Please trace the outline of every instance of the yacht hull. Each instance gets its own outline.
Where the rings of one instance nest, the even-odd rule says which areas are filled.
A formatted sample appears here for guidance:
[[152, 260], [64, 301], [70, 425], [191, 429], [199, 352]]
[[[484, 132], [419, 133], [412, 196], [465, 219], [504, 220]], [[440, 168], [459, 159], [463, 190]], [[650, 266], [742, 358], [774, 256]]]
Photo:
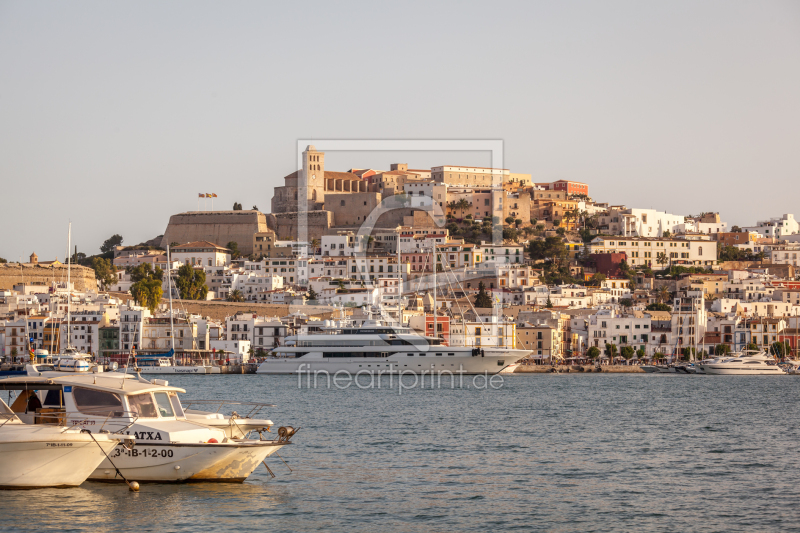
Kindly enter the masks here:
[[139, 373], [144, 374], [208, 374], [219, 373], [219, 368], [215, 373], [213, 367], [199, 366], [155, 366], [151, 367], [139, 367]]
[[[263, 460], [284, 445], [269, 441], [251, 441], [214, 444], [199, 443], [195, 444], [184, 443], [144, 444], [137, 445], [132, 451], [119, 446], [108, 456], [127, 479], [139, 482], [157, 482], [168, 483], [196, 481], [212, 482], [243, 482]], [[94, 481], [122, 482], [110, 461], [104, 460], [100, 465], [88, 478]]]
[[702, 372], [697, 372], [709, 375], [785, 375], [786, 373], [780, 367], [754, 368], [719, 367], [712, 365], [701, 365], [699, 367]]
[[490, 374], [496, 374], [530, 354], [530, 351], [509, 349], [504, 351], [485, 349], [483, 356], [459, 355], [447, 356], [447, 347], [443, 347], [441, 352], [416, 353], [412, 356], [401, 353], [394, 353], [385, 358], [369, 357], [334, 357], [326, 358], [313, 355], [295, 358], [268, 358], [258, 368], [256, 373], [267, 374], [301, 374], [327, 373], [332, 375], [338, 372], [377, 374], [430, 374], [451, 373], [455, 375]]
[[54, 437], [53, 442], [13, 442], [0, 444], [0, 488], [72, 487], [81, 485], [105, 458], [98, 444], [109, 454], [117, 444], [116, 440], [99, 440], [97, 444], [90, 440], [76, 441], [57, 440]]

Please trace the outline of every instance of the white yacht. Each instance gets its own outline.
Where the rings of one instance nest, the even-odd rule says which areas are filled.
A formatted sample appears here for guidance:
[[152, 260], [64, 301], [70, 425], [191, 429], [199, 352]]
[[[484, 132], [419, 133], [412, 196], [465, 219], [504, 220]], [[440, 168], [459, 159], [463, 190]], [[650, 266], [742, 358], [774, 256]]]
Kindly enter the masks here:
[[175, 364], [174, 356], [172, 351], [160, 356], [151, 356], [139, 357], [135, 359], [135, 371], [144, 374], [218, 374], [222, 372], [218, 366], [208, 365], [181, 365]]
[[737, 354], [732, 354], [726, 357], [721, 357], [708, 361], [705, 360], [697, 365], [702, 373], [713, 375], [779, 375], [786, 374], [786, 371], [777, 364], [774, 358], [763, 351], [762, 352], [747, 350]]
[[86, 480], [123, 439], [129, 448], [133, 443], [133, 438], [106, 434], [91, 435], [83, 432], [78, 428], [70, 428], [43, 424], [40, 418], [35, 425], [24, 424], [6, 404], [0, 399], [0, 488], [26, 488], [78, 486]]
[[418, 336], [410, 328], [384, 325], [377, 321], [369, 320], [360, 327], [349, 327], [331, 328], [320, 334], [289, 336], [284, 345], [274, 349], [258, 368], [256, 373], [275, 374], [313, 373], [323, 371], [332, 374], [342, 371], [356, 374], [360, 372], [373, 373], [437, 373], [468, 374], [498, 373], [532, 353], [531, 351], [492, 346], [473, 347], [469, 346], [445, 346], [439, 338]]
[[[202, 412], [186, 416], [178, 396], [186, 391], [170, 385], [164, 380], [148, 381], [138, 376], [114, 372], [103, 373], [95, 366], [93, 372], [69, 372], [43, 371], [33, 376], [8, 378], [0, 381], [0, 390], [17, 391], [19, 396], [11, 407], [20, 421], [31, 424], [44, 417], [58, 424], [78, 427], [95, 433], [108, 432], [136, 437], [136, 447], [131, 450], [119, 445], [108, 455], [125, 478], [148, 482], [210, 481], [225, 482], [243, 482], [265, 458], [290, 442], [293, 428], [281, 428], [276, 439], [264, 440], [260, 434], [258, 439], [233, 438], [220, 427], [222, 421], [204, 422]], [[88, 479], [106, 481], [121, 481], [109, 460], [104, 460]]]

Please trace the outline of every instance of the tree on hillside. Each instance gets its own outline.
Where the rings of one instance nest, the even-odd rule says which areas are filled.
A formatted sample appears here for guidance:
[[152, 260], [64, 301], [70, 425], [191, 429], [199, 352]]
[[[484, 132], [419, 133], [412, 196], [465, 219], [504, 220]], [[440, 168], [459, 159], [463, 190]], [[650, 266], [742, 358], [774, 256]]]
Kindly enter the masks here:
[[123, 237], [119, 234], [115, 234], [104, 241], [100, 248], [101, 254], [107, 254], [113, 251], [115, 246], [121, 245], [123, 241]]
[[604, 274], [600, 273], [596, 273], [590, 278], [589, 283], [594, 286], [600, 286], [607, 278], [608, 277]]
[[545, 304], [545, 307], [549, 309], [553, 308], [554, 306], [549, 296], [548, 296], [547, 300]]
[[464, 211], [472, 206], [472, 204], [464, 198], [462, 198], [456, 203], [456, 207], [461, 211], [461, 218], [464, 218]]
[[637, 358], [642, 359], [644, 359], [646, 355], [645, 349], [641, 348], [637, 350], [636, 353]]
[[231, 251], [231, 255], [232, 259], [238, 259], [240, 256], [240, 252], [238, 248], [238, 242], [234, 241], [231, 241], [227, 243], [226, 248], [230, 249]]
[[175, 285], [179, 292], [181, 299], [192, 300], [205, 300], [208, 293], [208, 288], [205, 283], [206, 279], [205, 272], [200, 269], [194, 269], [190, 264], [184, 264], [178, 270], [178, 274], [175, 281]]
[[671, 233], [669, 230], [665, 230], [662, 234], [662, 237], [666, 239], [671, 237]]
[[130, 276], [133, 283], [130, 288], [130, 293], [138, 305], [143, 306], [149, 309], [154, 314], [160, 303], [163, 292], [162, 286], [163, 278], [163, 271], [157, 267], [154, 271], [149, 264], [146, 263], [129, 270]]
[[669, 262], [669, 260], [665, 252], [658, 252], [656, 259], [656, 262], [663, 267], [665, 265]]
[[227, 301], [232, 302], [241, 302], [245, 301], [245, 299], [243, 294], [240, 289], [235, 289], [229, 293], [228, 298], [227, 296]]
[[656, 290], [656, 296], [657, 300], [661, 303], [665, 303], [671, 299], [671, 294], [667, 286], [668, 285], [663, 285]]
[[135, 267], [127, 267], [126, 272], [130, 274], [131, 282], [135, 283], [139, 281], [153, 278], [163, 282], [163, 272], [160, 267], [152, 268], [151, 264], [147, 263], [143, 263]]
[[473, 306], [477, 308], [492, 308], [492, 300], [490, 295], [486, 291], [484, 283], [480, 281], [479, 286], [479, 291]]
[[738, 225], [734, 225], [731, 229], [731, 232], [738, 233], [742, 232], [742, 230]]
[[508, 216], [510, 217], [506, 217], [505, 220], [506, 224], [510, 225], [514, 223], [514, 217]]
[[632, 307], [634, 302], [631, 298], [623, 298], [619, 299], [619, 304], [624, 307], [628, 308]]
[[4, 258], [0, 257], [0, 264], [6, 264], [8, 261]]
[[313, 288], [309, 288], [309, 289], [306, 295], [307, 300], [314, 302], [318, 299], [318, 295], [316, 292]]
[[645, 309], [648, 311], [663, 311], [670, 312], [672, 308], [668, 305], [664, 303], [654, 303], [647, 305]]
[[117, 281], [116, 271], [110, 259], [96, 256], [92, 258], [92, 267], [94, 270], [96, 279], [101, 282], [104, 291], [106, 290]]
[[600, 351], [598, 347], [593, 346], [588, 349], [586, 353], [587, 357], [588, 357], [593, 360], [600, 356]]
[[543, 240], [532, 241], [529, 245], [529, 255], [532, 260], [550, 260], [560, 268], [568, 256], [568, 252], [561, 238], [556, 235], [551, 237], [547, 237]]
[[234, 202], [233, 206], [233, 210], [242, 210], [242, 204], [237, 202]]

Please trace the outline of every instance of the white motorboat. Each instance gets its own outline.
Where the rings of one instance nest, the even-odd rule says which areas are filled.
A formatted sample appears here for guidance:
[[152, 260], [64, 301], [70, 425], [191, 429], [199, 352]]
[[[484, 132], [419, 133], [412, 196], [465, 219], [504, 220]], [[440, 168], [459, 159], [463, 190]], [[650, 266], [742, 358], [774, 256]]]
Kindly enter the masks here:
[[726, 357], [717, 358], [709, 362], [703, 362], [697, 366], [704, 374], [717, 375], [783, 375], [787, 372], [777, 364], [774, 358], [763, 351], [757, 351], [747, 350], [737, 354], [732, 354]]
[[411, 373], [418, 374], [495, 374], [531, 354], [531, 351], [491, 346], [474, 347], [470, 346], [445, 346], [440, 338], [416, 336], [410, 328], [384, 325], [376, 321], [366, 321], [362, 327], [331, 328], [320, 334], [288, 336], [284, 345], [274, 349], [258, 368], [256, 373], [277, 374], [313, 373], [326, 372], [332, 375], [337, 372], [391, 374]]
[[133, 442], [133, 438], [103, 434], [87, 434], [78, 429], [42, 424], [29, 425], [22, 422], [4, 401], [0, 400], [0, 488], [26, 488], [78, 486], [85, 481], [106, 458], [105, 454], [111, 453], [121, 440], [125, 440], [130, 448]]
[[174, 358], [168, 357], [140, 357], [136, 359], [136, 371], [142, 374], [220, 374], [220, 368], [212, 365], [178, 365], [174, 364]]
[[[278, 438], [269, 440], [230, 437], [224, 430], [185, 414], [178, 396], [186, 390], [170, 386], [163, 380], [148, 381], [140, 377], [113, 372], [41, 372], [39, 376], [16, 377], [0, 380], [0, 390], [19, 391], [17, 400], [12, 407], [17, 416], [24, 422], [31, 424], [43, 416], [49, 417], [58, 423], [76, 426], [93, 432], [107, 431], [135, 436], [137, 446], [130, 450], [119, 445], [108, 455], [125, 477], [141, 482], [171, 482], [194, 481], [243, 482], [265, 458], [289, 443], [294, 430], [290, 428], [279, 431]], [[112, 464], [106, 459], [90, 476], [91, 480], [120, 481]]]
[[[253, 431], [262, 436], [264, 431], [269, 432], [274, 423], [268, 419], [258, 418], [262, 409], [276, 405], [257, 402], [247, 402], [223, 400], [191, 400], [183, 404], [185, 414], [187, 419], [199, 422], [212, 427], [223, 430], [229, 438], [244, 438]], [[242, 414], [235, 411], [227, 415], [219, 412], [227, 408], [242, 409]], [[200, 410], [195, 407], [200, 405], [209, 406], [214, 406], [216, 410], [210, 411]]]

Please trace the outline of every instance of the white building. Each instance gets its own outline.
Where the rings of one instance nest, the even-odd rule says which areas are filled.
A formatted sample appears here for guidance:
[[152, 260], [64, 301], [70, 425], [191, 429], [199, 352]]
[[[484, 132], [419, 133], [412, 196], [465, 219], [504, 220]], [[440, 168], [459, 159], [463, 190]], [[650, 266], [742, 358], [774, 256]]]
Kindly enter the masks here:
[[711, 266], [717, 263], [717, 248], [715, 242], [700, 240], [629, 237], [598, 236], [588, 245], [589, 253], [599, 253], [622, 252], [626, 253], [628, 264], [632, 266], [643, 265], [658, 268], [662, 266], [658, 262], [659, 254], [664, 253], [667, 260], [665, 267], [671, 264], [698, 266]]
[[207, 241], [196, 241], [171, 248], [171, 259], [178, 262], [191, 265], [195, 267], [207, 267], [214, 266], [219, 267], [229, 265], [231, 260], [231, 250]]
[[800, 234], [800, 223], [795, 219], [793, 214], [785, 214], [781, 217], [757, 222], [756, 226], [742, 227], [742, 231], [753, 231], [763, 235], [769, 238], [779, 238], [788, 235]]
[[242, 364], [247, 363], [250, 359], [250, 354], [251, 342], [246, 340], [210, 340], [210, 349], [216, 354], [215, 357], [218, 360], [229, 361], [233, 364]]

